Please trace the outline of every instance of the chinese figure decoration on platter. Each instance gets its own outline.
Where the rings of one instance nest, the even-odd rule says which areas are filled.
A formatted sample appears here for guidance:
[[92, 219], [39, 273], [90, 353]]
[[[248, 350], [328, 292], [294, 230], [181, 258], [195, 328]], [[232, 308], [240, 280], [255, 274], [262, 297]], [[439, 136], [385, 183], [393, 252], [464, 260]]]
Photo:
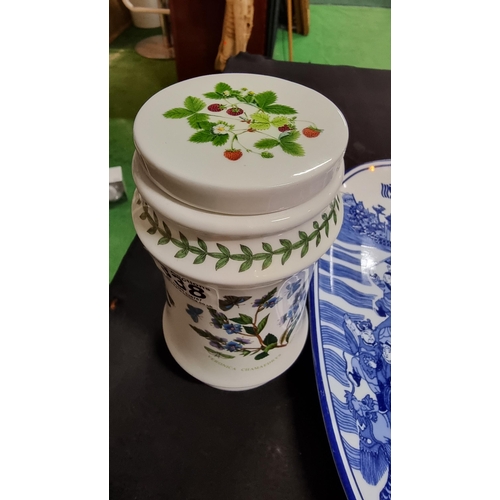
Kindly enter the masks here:
[[132, 204], [132, 215], [137, 234], [165, 278], [166, 302], [163, 315], [163, 331], [168, 349], [183, 369], [206, 384], [223, 390], [244, 390], [262, 385], [284, 372], [299, 356], [308, 335], [306, 301], [313, 265], [329, 248], [339, 232], [343, 210], [338, 193], [344, 174], [343, 158], [349, 133], [344, 117], [334, 104], [318, 92], [282, 79], [252, 74], [220, 74], [186, 80], [162, 90], [147, 101], [138, 113], [134, 125], [135, 154], [133, 160], [133, 174], [137, 189]]

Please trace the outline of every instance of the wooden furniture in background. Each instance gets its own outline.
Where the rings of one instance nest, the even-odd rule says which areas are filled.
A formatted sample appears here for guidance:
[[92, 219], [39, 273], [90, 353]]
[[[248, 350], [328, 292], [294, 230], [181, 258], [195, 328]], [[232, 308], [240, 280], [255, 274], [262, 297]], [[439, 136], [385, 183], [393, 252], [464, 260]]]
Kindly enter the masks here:
[[[214, 68], [214, 62], [217, 56], [222, 33], [226, 2], [225, 0], [170, 0], [169, 4], [171, 12], [170, 18], [175, 56], [177, 75], [179, 81], [216, 72]], [[266, 45], [267, 0], [254, 0], [254, 12], [252, 33], [249, 38], [246, 51], [252, 54], [265, 55]]]
[[111, 43], [126, 29], [132, 25], [132, 19], [129, 11], [122, 2], [122, 0], [109, 0], [109, 43]]

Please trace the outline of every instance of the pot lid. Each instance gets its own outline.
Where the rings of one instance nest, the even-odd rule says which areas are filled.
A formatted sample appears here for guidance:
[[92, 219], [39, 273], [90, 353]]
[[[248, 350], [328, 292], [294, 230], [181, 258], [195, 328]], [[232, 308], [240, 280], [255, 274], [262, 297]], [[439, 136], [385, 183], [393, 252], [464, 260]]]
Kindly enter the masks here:
[[134, 122], [134, 142], [151, 180], [165, 192], [183, 203], [211, 212], [239, 215], [252, 215], [281, 211], [304, 203], [313, 197], [327, 185], [338, 168], [347, 146], [348, 132], [346, 121], [339, 109], [322, 94], [301, 85], [277, 78], [252, 74], [228, 74], [200, 76], [169, 86], [151, 97], [140, 110]]

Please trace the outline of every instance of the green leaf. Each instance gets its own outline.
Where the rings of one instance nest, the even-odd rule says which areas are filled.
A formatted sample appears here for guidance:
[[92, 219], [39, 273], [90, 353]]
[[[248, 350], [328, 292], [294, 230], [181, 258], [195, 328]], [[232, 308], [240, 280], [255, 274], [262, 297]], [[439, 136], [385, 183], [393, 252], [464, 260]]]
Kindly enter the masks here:
[[189, 241], [180, 231], [179, 234], [184, 248], [188, 248], [189, 250]]
[[183, 108], [173, 108], [162, 115], [166, 118], [177, 119], [179, 119], [184, 118], [190, 116], [193, 112]]
[[230, 257], [230, 253], [229, 249], [225, 246], [219, 243], [217, 243], [217, 245], [220, 251], [224, 256], [225, 257], [229, 258]]
[[270, 128], [270, 122], [269, 115], [260, 111], [251, 115], [252, 120], [251, 127], [256, 130], [266, 130]]
[[254, 96], [246, 96], [238, 95], [234, 95], [235, 98], [239, 101], [245, 103], [250, 103], [254, 100], [253, 97]]
[[195, 143], [203, 143], [212, 142], [213, 139], [215, 134], [214, 135], [211, 131], [205, 130], [201, 130], [193, 134], [189, 139], [189, 141]]
[[199, 247], [203, 249], [206, 253], [208, 249], [206, 244], [202, 239], [198, 238], [198, 243]]
[[154, 235], [156, 233], [157, 229], [156, 227], [152, 227], [148, 229], [147, 232], [152, 235]]
[[313, 239], [317, 237], [317, 235], [319, 232], [319, 230], [317, 229], [313, 231], [308, 237], [308, 241], [312, 241]]
[[297, 130], [293, 130], [282, 134], [282, 136], [280, 139], [281, 142], [285, 142], [289, 143], [290, 142], [294, 142], [298, 139], [300, 138], [300, 134]]
[[271, 299], [275, 295], [277, 291], [277, 287], [276, 287], [269, 292], [269, 293], [262, 297], [261, 302], [262, 303], [264, 303]]
[[305, 155], [305, 152], [303, 148], [300, 144], [293, 142], [285, 142], [281, 141], [280, 145], [282, 149], [284, 152], [293, 156], [300, 157]]
[[[290, 258], [292, 251], [293, 250], [289, 249], [283, 255], [281, 261], [282, 265], [284, 265], [286, 261]], [[306, 246], [305, 244], [304, 247]]]
[[249, 270], [251, 267], [253, 262], [252, 260], [248, 260], [244, 262], [240, 265], [239, 272], [243, 272]]
[[176, 258], [184, 258], [188, 255], [189, 251], [189, 249], [185, 248], [180, 250], [173, 256]]
[[275, 103], [277, 99], [277, 95], [272, 91], [266, 91], [261, 93], [254, 95], [255, 100], [258, 106], [262, 108], [266, 108], [265, 107]]
[[222, 94], [226, 91], [232, 92], [232, 89], [227, 83], [221, 82], [217, 84], [216, 83], [215, 90], [216, 92]]
[[228, 257], [224, 257], [220, 259], [219, 259], [216, 264], [215, 269], [218, 270], [225, 266], [228, 263], [229, 259]]
[[188, 117], [188, 122], [191, 127], [195, 129], [206, 129], [203, 125], [203, 123], [209, 122], [209, 117], [207, 114], [201, 113], [196, 113]]
[[307, 253], [309, 249], [309, 243], [310, 242], [306, 241], [302, 249], [301, 253], [301, 257], [304, 257]]
[[319, 246], [319, 245], [321, 241], [321, 233], [319, 232], [316, 239], [316, 247]]
[[272, 263], [272, 255], [269, 255], [264, 261], [262, 265], [262, 270], [263, 270], [269, 267]]
[[[230, 321], [234, 322], [238, 324], [245, 325], [250, 325], [253, 323], [253, 319], [250, 316], [240, 313], [238, 318], [230, 318]], [[253, 334], [253, 330], [252, 328], [252, 332]]]
[[195, 113], [202, 110], [205, 106], [205, 102], [197, 97], [189, 96], [185, 99], [184, 104], [184, 106], [190, 111], [195, 112]]
[[209, 353], [213, 354], [217, 357], [221, 357], [227, 359], [231, 359], [235, 357], [235, 356], [230, 355], [223, 353], [219, 351], [216, 351], [205, 346], [204, 347]]
[[257, 327], [257, 333], [260, 334], [265, 327], [267, 323], [269, 315], [268, 313], [258, 324]]
[[213, 92], [208, 92], [203, 94], [204, 96], [210, 99], [218, 100], [221, 97], [220, 94]]
[[337, 224], [337, 215], [335, 210], [333, 210], [333, 215], [334, 223]]
[[268, 352], [273, 349], [277, 347], [277, 342], [273, 343], [272, 343], [267, 346], [264, 350], [264, 352]]
[[208, 252], [207, 256], [208, 255], [211, 256], [211, 257], [219, 259], [225, 257], [222, 253], [216, 252]]
[[259, 149], [270, 149], [279, 145], [281, 144], [278, 140], [270, 138], [263, 138], [255, 143], [254, 146], [255, 147]]
[[267, 334], [263, 341], [264, 345], [268, 346], [274, 343], [275, 344], [277, 344], [278, 340], [277, 337], [270, 333], [268, 334]]
[[281, 127], [286, 124], [287, 124], [289, 120], [290, 119], [285, 116], [277, 116], [271, 120], [271, 124], [276, 127]]
[[211, 333], [205, 330], [201, 330], [201, 329], [196, 327], [192, 325], [188, 325], [199, 335], [202, 336], [202, 337], [211, 339], [213, 336]]
[[234, 254], [230, 255], [230, 257], [231, 260], [239, 261], [243, 261], [247, 260], [248, 257], [244, 254]]
[[325, 234], [327, 238], [329, 235], [329, 224], [328, 219], [325, 224]]
[[263, 158], [270, 159], [268, 158], [273, 158], [274, 156], [273, 154], [267, 151], [263, 151], [265, 152], [262, 152], [260, 156]]
[[165, 222], [163, 220], [162, 224], [164, 229], [165, 235], [166, 236], [169, 238], [171, 237], [171, 232], [169, 228]]
[[313, 222], [313, 226], [315, 229], [319, 229], [319, 223], [316, 221]]
[[193, 264], [201, 264], [205, 261], [206, 257], [206, 254], [200, 254], [194, 259]]
[[146, 212], [142, 212], [140, 215], [140, 219], [143, 220], [145, 220], [147, 218], [147, 214]]
[[281, 239], [279, 240], [282, 246], [286, 248], [284, 249], [289, 249], [292, 245], [291, 241], [287, 239]]
[[225, 145], [229, 138], [229, 135], [227, 134], [222, 134], [218, 135], [214, 134], [213, 138], [212, 143], [214, 146], [220, 146]]
[[267, 252], [273, 252], [272, 246], [268, 243], [264, 242], [262, 244], [263, 249]]
[[212, 132], [213, 128], [213, 127], [217, 125], [217, 123], [208, 121], [203, 121], [199, 123], [199, 124], [202, 129]]
[[182, 249], [186, 248], [185, 247], [185, 244], [179, 240], [172, 238], [171, 240], [174, 245]]
[[307, 233], [303, 231], [299, 231], [299, 236], [300, 240], [307, 240], [308, 238], [308, 237]]
[[240, 245], [240, 247], [244, 254], [250, 257], [253, 256], [253, 252], [252, 251], [248, 246], [244, 245]]
[[243, 326], [245, 327], [243, 327], [246, 332], [247, 333], [251, 335], [255, 335], [255, 332], [253, 327]]
[[268, 353], [267, 352], [263, 352], [259, 354], [253, 359], [258, 360], [262, 359], [268, 356]]
[[253, 255], [253, 260], [264, 260], [270, 255], [267, 253], [258, 253]]
[[264, 110], [269, 113], [276, 114], [281, 114], [286, 115], [293, 114], [297, 114], [297, 111], [293, 108], [288, 106], [276, 104], [271, 104], [273, 105], [266, 106]]
[[189, 245], [191, 246], [188, 247], [190, 252], [199, 255], [206, 253], [201, 249], [197, 247]]
[[157, 244], [160, 245], [164, 245], [169, 243], [170, 242], [170, 238], [168, 237], [163, 237], [161, 238], [160, 238]]

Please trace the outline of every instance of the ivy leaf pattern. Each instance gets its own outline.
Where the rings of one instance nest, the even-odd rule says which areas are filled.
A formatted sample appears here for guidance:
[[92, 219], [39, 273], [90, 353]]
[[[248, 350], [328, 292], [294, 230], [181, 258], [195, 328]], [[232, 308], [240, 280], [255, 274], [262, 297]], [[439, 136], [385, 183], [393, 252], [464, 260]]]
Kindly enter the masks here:
[[[174, 257], [179, 258], [185, 258], [191, 254], [196, 255], [192, 264], [202, 264], [209, 258], [215, 261], [215, 269], [218, 270], [224, 267], [231, 261], [241, 262], [238, 272], [245, 272], [252, 268], [255, 263], [262, 263], [260, 269], [264, 270], [271, 266], [275, 257], [280, 255], [280, 261], [283, 266], [296, 251], [300, 249], [300, 258], [306, 257], [312, 240], [317, 247], [322, 239], [322, 231], [327, 238], [332, 219], [337, 225], [337, 213], [340, 208], [339, 198], [337, 196], [330, 205], [330, 211], [321, 215], [322, 222], [314, 221], [312, 225], [313, 231], [309, 234], [302, 230], [297, 232], [297, 238], [294, 242], [284, 238], [279, 240], [281, 247], [275, 248], [268, 242], [262, 242], [262, 251], [255, 251], [246, 245], [240, 244], [241, 253], [232, 253], [227, 246], [217, 243], [217, 251], [209, 249], [207, 243], [201, 238], [190, 242], [186, 236], [180, 233], [178, 239], [173, 236], [168, 226], [164, 221], [160, 222], [157, 216], [146, 203], [142, 202], [143, 211], [139, 216], [141, 220], [146, 221], [150, 227], [146, 230], [151, 236], [160, 234], [157, 244], [162, 245], [172, 244], [179, 248]], [[193, 135], [200, 135], [207, 131], [200, 131]]]

